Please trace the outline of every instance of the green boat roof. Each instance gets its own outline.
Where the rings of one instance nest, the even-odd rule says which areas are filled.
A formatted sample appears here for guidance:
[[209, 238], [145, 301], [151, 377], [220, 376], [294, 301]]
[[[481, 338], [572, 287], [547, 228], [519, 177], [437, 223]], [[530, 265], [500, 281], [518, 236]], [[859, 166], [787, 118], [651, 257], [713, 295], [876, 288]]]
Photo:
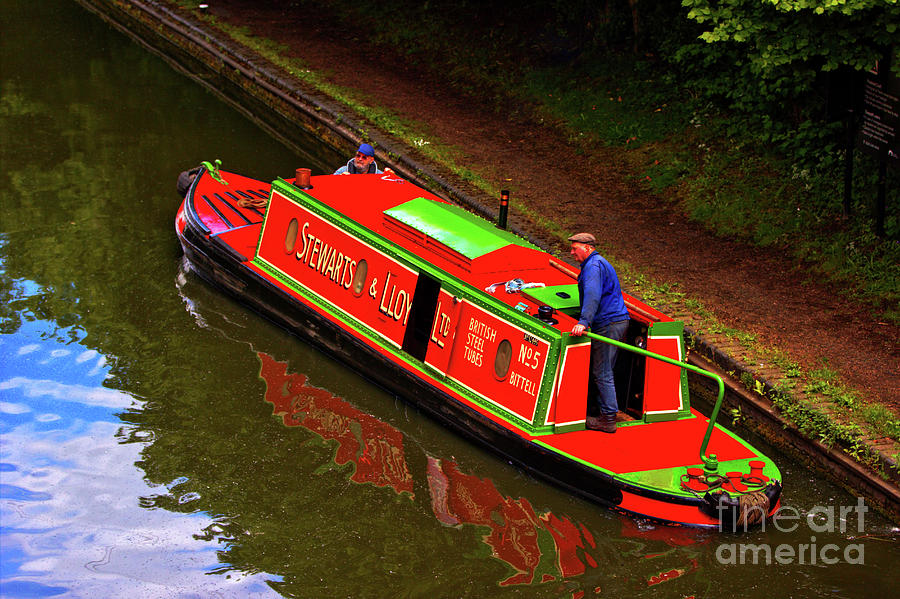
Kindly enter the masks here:
[[534, 245], [507, 231], [498, 228], [489, 222], [456, 206], [420, 197], [384, 211], [385, 214], [422, 233], [440, 242], [471, 260], [511, 244], [537, 249]]

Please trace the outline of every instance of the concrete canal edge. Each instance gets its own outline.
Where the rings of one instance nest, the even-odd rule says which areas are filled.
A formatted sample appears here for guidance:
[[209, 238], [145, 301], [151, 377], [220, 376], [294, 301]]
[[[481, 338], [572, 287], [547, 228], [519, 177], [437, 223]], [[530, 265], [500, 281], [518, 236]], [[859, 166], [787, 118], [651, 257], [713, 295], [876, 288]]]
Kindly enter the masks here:
[[[331, 99], [309, 90], [296, 78], [223, 35], [206, 23], [175, 11], [167, 3], [150, 0], [76, 0], [83, 6], [210, 90], [289, 145], [297, 145], [290, 133], [298, 131], [298, 126], [336, 148], [348, 151], [365, 138], [376, 142], [378, 158], [408, 180], [493, 220], [497, 213], [437, 173], [433, 167], [409, 159], [402, 144], [368, 127], [364, 130]], [[726, 383], [725, 414], [730, 410], [739, 411], [743, 423], [770, 443], [852, 493], [863, 496], [868, 503], [896, 523], [900, 523], [900, 473], [894, 460], [876, 447], [868, 445], [875, 463], [870, 466], [857, 462], [845, 452], [810, 438], [784, 419], [766, 396], [776, 388], [724, 348], [688, 329], [686, 333], [694, 349], [689, 358], [689, 362], [722, 376]], [[513, 232], [540, 246], [546, 246], [527, 232], [512, 228]], [[709, 388], [710, 379], [692, 375], [691, 384]], [[759, 392], [748, 391], [740, 380], [753, 380]], [[786, 504], [790, 503], [790, 489], [786, 489]], [[173, 189], [177, 173], [172, 173]]]

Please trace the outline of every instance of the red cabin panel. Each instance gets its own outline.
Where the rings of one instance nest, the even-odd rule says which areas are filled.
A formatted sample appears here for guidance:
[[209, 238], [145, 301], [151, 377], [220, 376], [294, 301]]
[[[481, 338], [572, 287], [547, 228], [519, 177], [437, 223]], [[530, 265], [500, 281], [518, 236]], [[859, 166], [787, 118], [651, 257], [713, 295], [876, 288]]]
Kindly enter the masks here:
[[452, 355], [447, 373], [452, 378], [475, 392], [495, 405], [529, 422], [533, 422], [549, 347], [548, 343], [472, 304], [466, 302], [462, 307]]
[[417, 282], [417, 273], [369, 245], [345, 232], [310, 210], [291, 201], [277, 193], [272, 193], [268, 214], [258, 251], [258, 258], [273, 266], [317, 296], [348, 313], [398, 347], [402, 345]]
[[456, 297], [442, 289], [439, 294], [436, 307], [435, 314], [430, 333], [425, 362], [442, 373], [446, 373], [453, 350], [457, 331], [462, 304]]
[[559, 378], [547, 417], [547, 424], [554, 424], [557, 429], [583, 424], [586, 417], [590, 359], [590, 343], [577, 345], [570, 345], [565, 349], [559, 371]]
[[[644, 400], [644, 412], [646, 416], [672, 414], [681, 410], [685, 407], [682, 395], [681, 379], [683, 370], [678, 366], [666, 363], [656, 359], [646, 358], [646, 366]], [[681, 338], [676, 336], [667, 336], [657, 337], [649, 336], [647, 342], [647, 350], [677, 360], [681, 361]]]

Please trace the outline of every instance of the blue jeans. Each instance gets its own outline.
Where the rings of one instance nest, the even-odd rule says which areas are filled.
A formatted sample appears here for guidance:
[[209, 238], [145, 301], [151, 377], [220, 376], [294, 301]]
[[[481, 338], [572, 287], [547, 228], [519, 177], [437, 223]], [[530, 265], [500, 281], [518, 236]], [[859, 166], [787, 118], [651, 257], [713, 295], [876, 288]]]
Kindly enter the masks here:
[[[613, 371], [619, 348], [613, 345], [597, 340], [591, 340], [591, 376], [596, 394], [591, 394], [596, 400], [602, 414], [616, 414], [618, 407]], [[618, 341], [623, 340], [629, 324], [629, 320], [622, 320], [599, 327], [592, 327], [592, 332], [599, 335]]]

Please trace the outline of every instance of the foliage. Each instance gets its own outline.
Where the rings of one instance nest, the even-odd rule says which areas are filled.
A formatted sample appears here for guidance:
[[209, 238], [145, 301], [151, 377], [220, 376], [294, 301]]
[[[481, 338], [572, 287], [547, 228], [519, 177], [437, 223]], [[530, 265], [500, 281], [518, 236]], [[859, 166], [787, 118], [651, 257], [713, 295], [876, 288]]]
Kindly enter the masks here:
[[899, 418], [882, 405], [874, 404], [862, 408], [864, 418], [875, 430], [879, 434], [895, 440], [900, 441], [900, 418]]
[[765, 76], [782, 66], [803, 63], [817, 66], [820, 70], [831, 71], [846, 65], [859, 71], [869, 69], [895, 41], [900, 18], [900, 5], [893, 0], [684, 0], [683, 5], [689, 9], [688, 17], [707, 27], [700, 37], [704, 42], [734, 42], [742, 45], [741, 51], [752, 72]]
[[[900, 25], [900, 4], [892, 0], [723, 0], [682, 0], [688, 17], [704, 27], [697, 40], [684, 42], [669, 59], [682, 68], [687, 81], [708, 97], [715, 98], [735, 114], [737, 128], [752, 126], [756, 137], [776, 144], [806, 165], [810, 164], [811, 153], [837, 138], [821, 128], [829, 110], [833, 113], [848, 101], [844, 87], [853, 80], [850, 75], [868, 70], [889, 53]], [[894, 60], [894, 71], [900, 73], [900, 61]], [[826, 147], [825, 157], [834, 153]]]

